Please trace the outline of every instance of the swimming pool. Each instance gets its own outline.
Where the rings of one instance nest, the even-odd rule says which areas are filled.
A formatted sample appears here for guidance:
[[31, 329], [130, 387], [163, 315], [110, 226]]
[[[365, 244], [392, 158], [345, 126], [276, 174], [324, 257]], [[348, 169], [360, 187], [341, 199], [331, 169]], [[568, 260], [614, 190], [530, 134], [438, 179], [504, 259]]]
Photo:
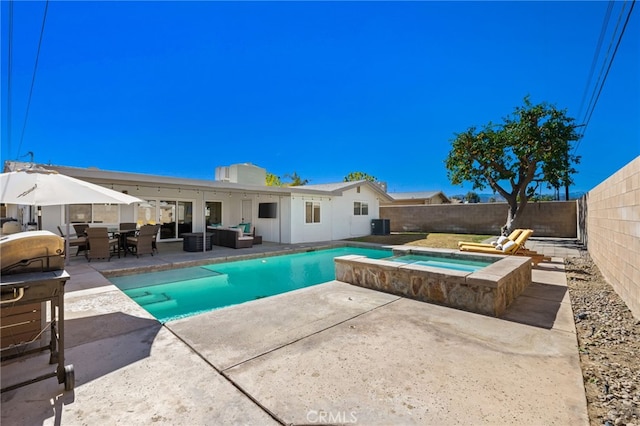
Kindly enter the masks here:
[[337, 248], [214, 264], [203, 266], [108, 278], [110, 281], [160, 321], [164, 322], [194, 315], [220, 308], [274, 295], [330, 281], [335, 279], [334, 258], [350, 254], [361, 255], [375, 259], [387, 258], [391, 255], [391, 250], [352, 247]]
[[409, 264], [425, 266], [429, 266], [447, 269], [459, 271], [474, 272], [479, 270], [493, 263], [492, 261], [483, 261], [475, 259], [462, 259], [450, 257], [445, 257], [421, 254], [407, 254], [390, 258], [389, 260], [405, 264]]

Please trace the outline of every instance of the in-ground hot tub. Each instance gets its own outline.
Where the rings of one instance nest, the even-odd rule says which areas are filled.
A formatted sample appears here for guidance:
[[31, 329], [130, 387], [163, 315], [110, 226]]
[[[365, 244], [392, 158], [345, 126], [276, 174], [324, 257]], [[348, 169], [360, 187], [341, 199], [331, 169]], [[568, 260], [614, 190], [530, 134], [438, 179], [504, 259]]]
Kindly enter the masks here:
[[524, 256], [507, 256], [465, 253], [455, 250], [402, 246], [393, 248], [393, 257], [384, 259], [370, 259], [364, 256], [350, 255], [335, 258], [336, 280], [427, 302], [434, 303], [491, 316], [500, 316], [515, 299], [531, 282], [532, 274], [531, 259]]

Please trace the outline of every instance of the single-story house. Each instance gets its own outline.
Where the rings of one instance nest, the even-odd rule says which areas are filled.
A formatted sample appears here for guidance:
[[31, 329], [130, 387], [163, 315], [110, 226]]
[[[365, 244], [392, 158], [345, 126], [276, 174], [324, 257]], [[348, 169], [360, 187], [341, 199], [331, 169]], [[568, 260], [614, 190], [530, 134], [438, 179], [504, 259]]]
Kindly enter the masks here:
[[418, 192], [413, 192], [391, 193], [387, 194], [392, 198], [392, 202], [380, 202], [384, 205], [417, 205], [440, 204], [447, 204], [451, 203], [448, 197], [441, 191], [422, 191]]
[[[46, 165], [37, 165], [66, 175], [129, 194], [146, 202], [129, 205], [70, 205], [70, 223], [100, 224], [109, 227], [117, 227], [120, 222], [135, 222], [141, 225], [152, 221], [162, 225], [158, 241], [177, 241], [184, 232], [202, 232], [205, 226], [219, 225], [230, 226], [250, 222], [264, 241], [283, 243], [307, 243], [343, 239], [371, 234], [371, 219], [379, 219], [379, 206], [381, 202], [388, 203], [393, 199], [378, 185], [367, 180], [329, 184], [275, 187], [266, 185], [266, 169], [246, 163], [216, 168], [215, 180], [190, 179], [86, 168]], [[41, 207], [41, 228], [57, 233], [57, 227], [67, 224], [63, 206]], [[5, 215], [17, 218], [24, 224], [35, 219], [33, 209], [28, 206], [10, 206], [5, 206]], [[31, 164], [7, 161], [4, 168], [5, 173]]]

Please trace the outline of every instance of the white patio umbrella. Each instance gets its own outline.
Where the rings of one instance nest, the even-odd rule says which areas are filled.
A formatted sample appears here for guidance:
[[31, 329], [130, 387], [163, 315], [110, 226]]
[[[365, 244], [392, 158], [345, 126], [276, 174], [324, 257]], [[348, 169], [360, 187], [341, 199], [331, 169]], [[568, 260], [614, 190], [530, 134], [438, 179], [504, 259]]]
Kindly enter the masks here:
[[[39, 206], [65, 205], [67, 218], [69, 217], [68, 206], [72, 204], [128, 204], [145, 201], [138, 198], [94, 184], [60, 174], [58, 172], [37, 167], [0, 174], [0, 203]], [[69, 244], [67, 239], [65, 250], [68, 258]], [[69, 224], [67, 219], [67, 226], [66, 234], [69, 235]]]

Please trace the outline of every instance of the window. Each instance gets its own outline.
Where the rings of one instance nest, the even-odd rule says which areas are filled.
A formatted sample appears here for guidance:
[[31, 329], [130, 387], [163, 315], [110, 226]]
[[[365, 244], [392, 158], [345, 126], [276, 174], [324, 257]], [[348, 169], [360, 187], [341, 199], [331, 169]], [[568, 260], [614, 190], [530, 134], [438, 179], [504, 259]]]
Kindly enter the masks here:
[[117, 224], [119, 221], [119, 206], [110, 204], [75, 204], [69, 206], [69, 223], [96, 223]]
[[320, 223], [320, 203], [316, 202], [306, 201], [305, 204], [305, 223]]
[[356, 202], [358, 201], [354, 202], [354, 215], [368, 215], [368, 203], [364, 202]]

